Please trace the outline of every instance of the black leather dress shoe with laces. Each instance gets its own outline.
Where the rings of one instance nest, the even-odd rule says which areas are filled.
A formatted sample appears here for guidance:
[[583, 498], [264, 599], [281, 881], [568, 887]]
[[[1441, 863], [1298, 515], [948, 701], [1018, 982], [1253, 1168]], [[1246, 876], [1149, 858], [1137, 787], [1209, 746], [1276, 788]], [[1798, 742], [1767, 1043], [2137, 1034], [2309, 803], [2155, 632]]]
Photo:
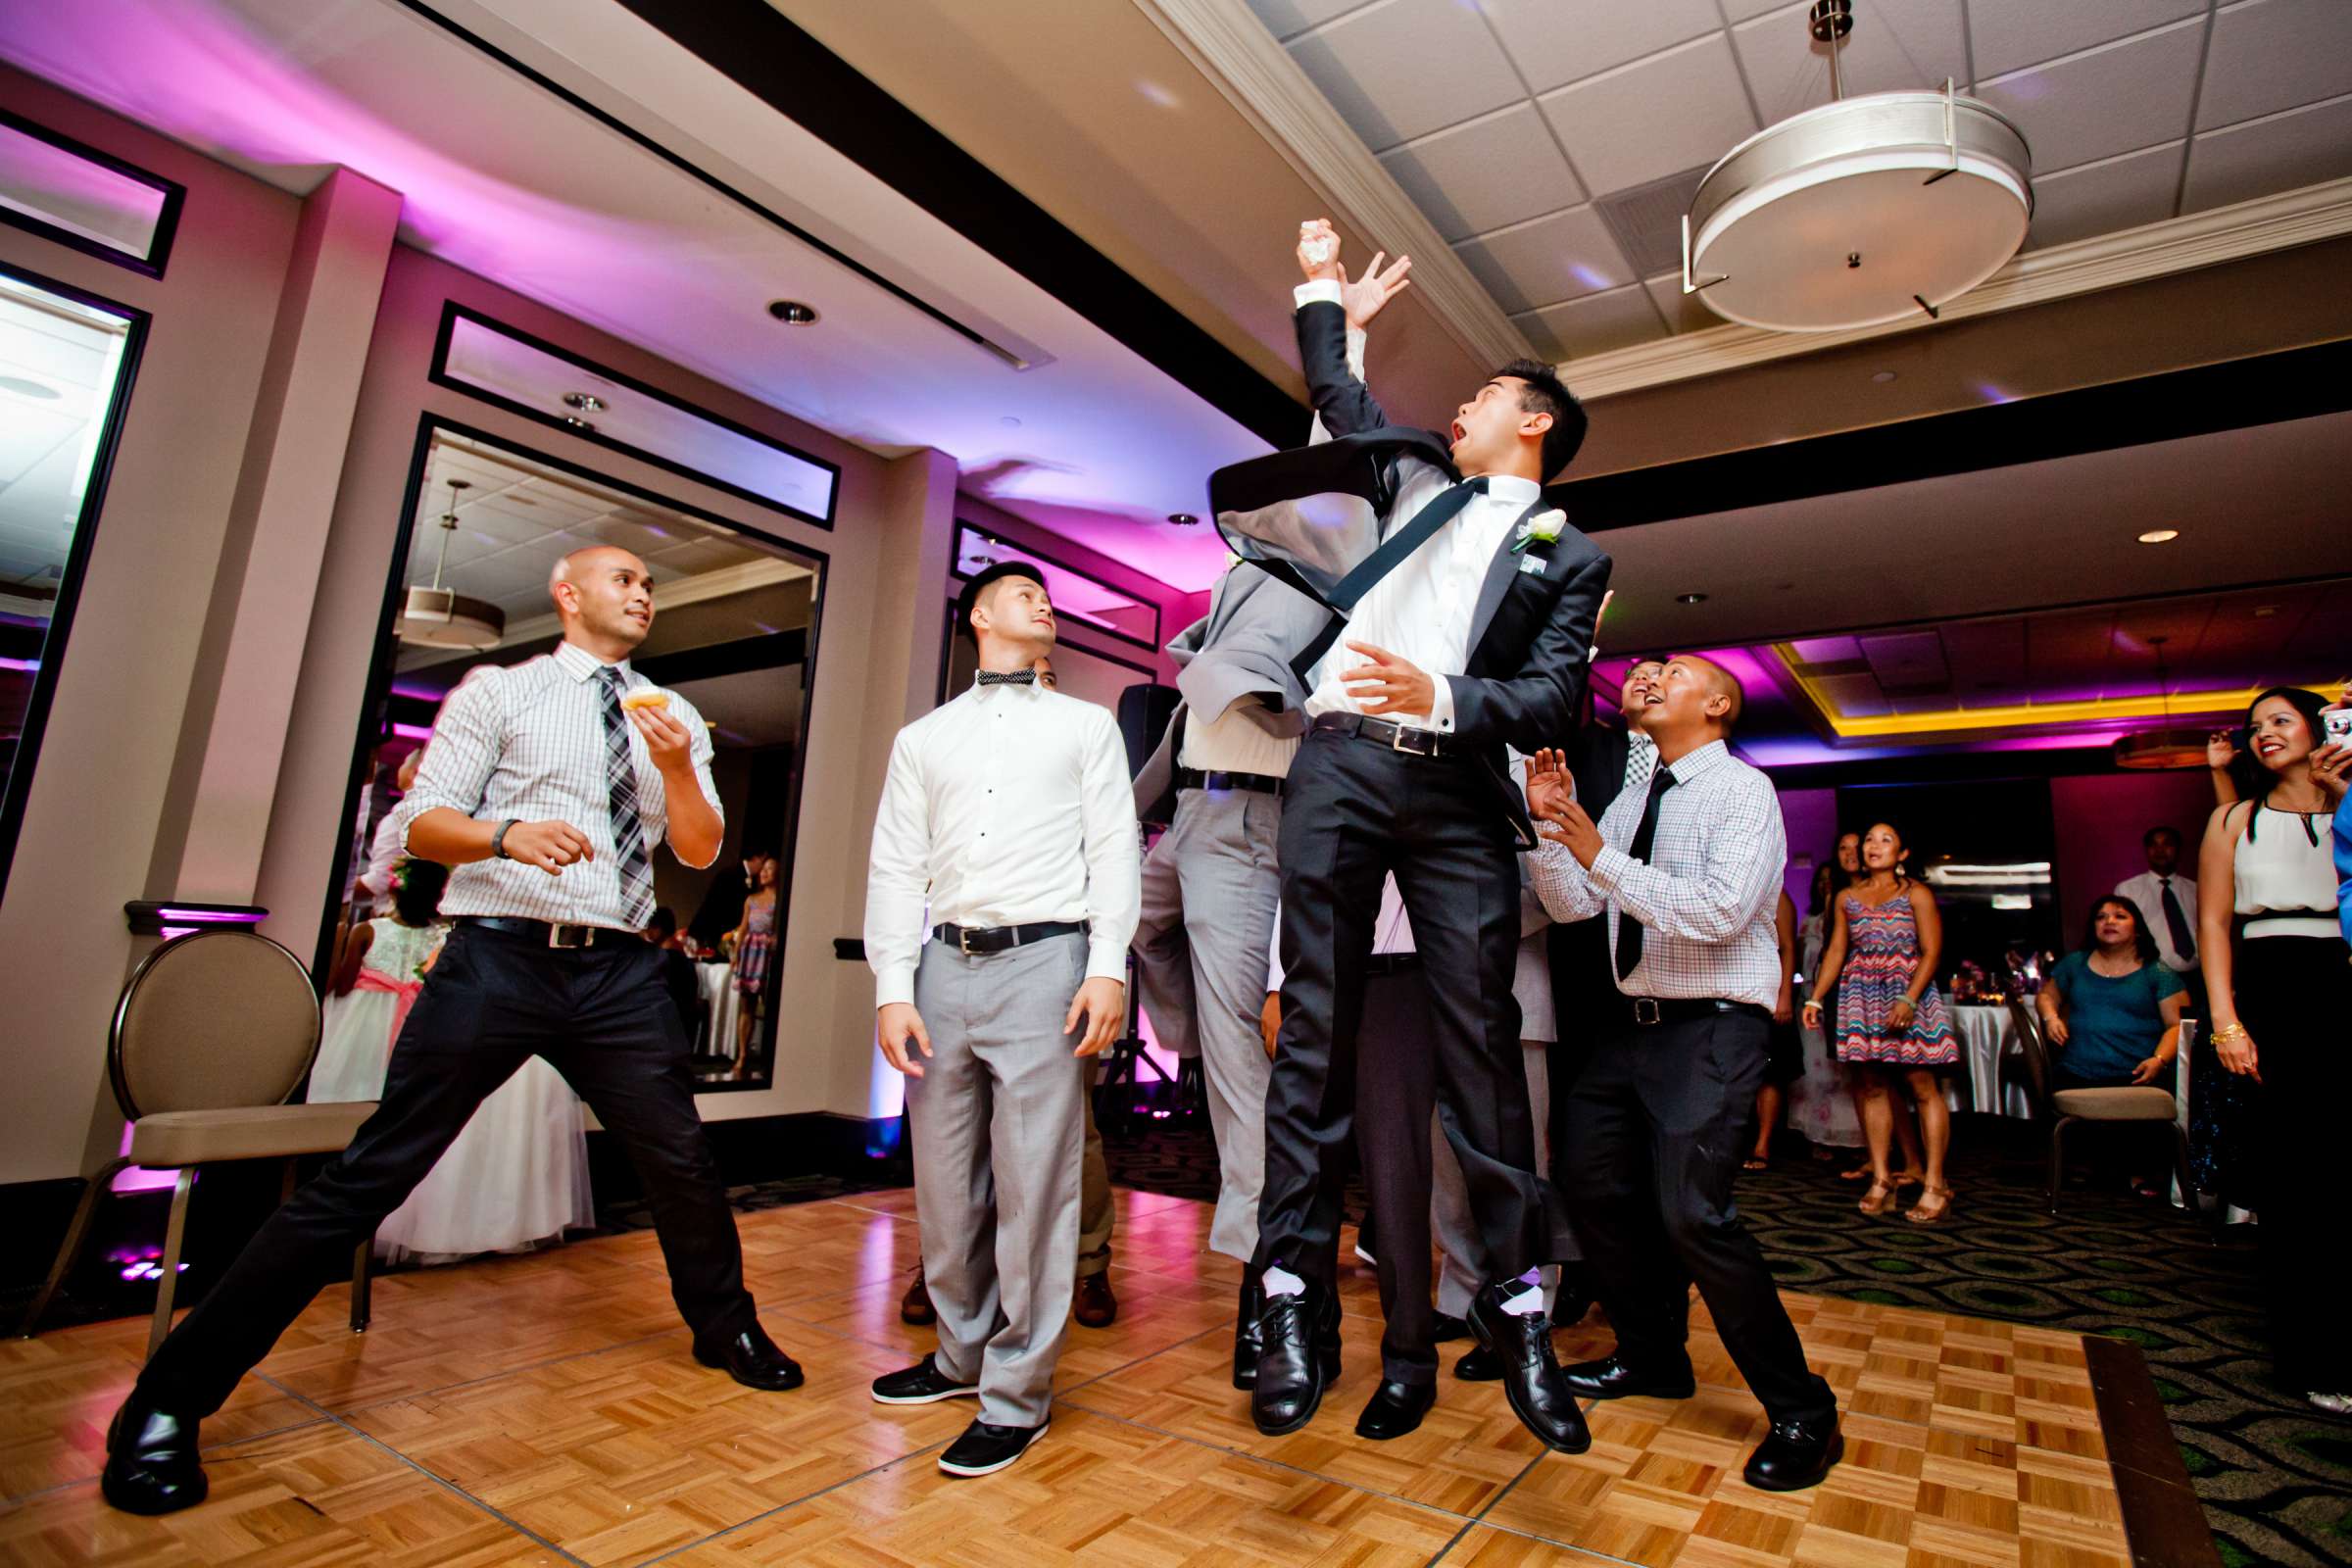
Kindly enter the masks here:
[[146, 1402], [134, 1393], [117, 1412], [108, 1435], [108, 1455], [100, 1483], [105, 1499], [118, 1510], [144, 1515], [160, 1515], [194, 1506], [206, 1497], [209, 1485], [198, 1458], [199, 1421], [182, 1419]]
[[769, 1392], [780, 1392], [800, 1388], [806, 1380], [802, 1368], [777, 1347], [757, 1322], [723, 1342], [696, 1341], [694, 1358], [703, 1365], [726, 1370], [733, 1380], [747, 1387]]
[[1377, 1388], [1354, 1427], [1358, 1436], [1375, 1441], [1385, 1441], [1403, 1436], [1417, 1429], [1436, 1401], [1435, 1384], [1410, 1384], [1385, 1380]]
[[1687, 1362], [1676, 1372], [1658, 1373], [1637, 1370], [1615, 1354], [1602, 1359], [1572, 1364], [1562, 1374], [1566, 1386], [1577, 1397], [1594, 1399], [1645, 1396], [1678, 1399], [1691, 1397], [1695, 1391], [1693, 1373]]
[[1742, 1475], [1749, 1486], [1761, 1491], [1786, 1492], [1803, 1490], [1820, 1484], [1842, 1456], [1842, 1436], [1836, 1412], [1822, 1418], [1774, 1422], [1769, 1435], [1747, 1459]]
[[1255, 1281], [1246, 1279], [1240, 1290], [1234, 1347], [1233, 1387], [1246, 1392], [1254, 1387], [1261, 1341], [1258, 1322], [1264, 1306], [1264, 1297]]
[[1561, 1452], [1580, 1453], [1591, 1447], [1591, 1437], [1580, 1408], [1563, 1381], [1554, 1354], [1547, 1318], [1543, 1312], [1516, 1314], [1503, 1311], [1501, 1301], [1521, 1289], [1514, 1282], [1485, 1286], [1474, 1299], [1468, 1320], [1481, 1346], [1495, 1356], [1508, 1402], [1523, 1425], [1548, 1446]]
[[1502, 1374], [1499, 1359], [1492, 1352], [1482, 1347], [1473, 1348], [1455, 1360], [1452, 1373], [1455, 1380], [1471, 1382], [1497, 1382]]
[[1336, 1379], [1340, 1370], [1339, 1312], [1335, 1296], [1319, 1282], [1309, 1279], [1303, 1291], [1268, 1298], [1259, 1318], [1260, 1350], [1251, 1395], [1251, 1419], [1261, 1433], [1272, 1436], [1298, 1431], [1311, 1420], [1330, 1382]]

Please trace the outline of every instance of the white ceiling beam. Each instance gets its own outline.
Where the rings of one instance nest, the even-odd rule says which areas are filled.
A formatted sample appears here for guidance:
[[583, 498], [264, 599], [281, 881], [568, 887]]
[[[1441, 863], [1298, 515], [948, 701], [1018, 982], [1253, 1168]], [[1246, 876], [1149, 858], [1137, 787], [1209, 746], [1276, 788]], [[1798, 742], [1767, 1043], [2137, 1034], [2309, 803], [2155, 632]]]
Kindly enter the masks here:
[[1531, 344], [1346, 121], [1243, 0], [1133, 0], [1137, 6], [1330, 206], [1330, 217], [1392, 254], [1412, 256], [1414, 291], [1447, 335], [1482, 364], [1494, 365], [1534, 354]]
[[2352, 234], [2352, 177], [2021, 254], [1977, 288], [1940, 307], [1940, 322], [1924, 318], [1820, 333], [1782, 333], [1732, 323], [1569, 361], [1558, 367], [1563, 379], [1581, 399], [1591, 400], [1745, 368], [1973, 318], [2021, 309]]

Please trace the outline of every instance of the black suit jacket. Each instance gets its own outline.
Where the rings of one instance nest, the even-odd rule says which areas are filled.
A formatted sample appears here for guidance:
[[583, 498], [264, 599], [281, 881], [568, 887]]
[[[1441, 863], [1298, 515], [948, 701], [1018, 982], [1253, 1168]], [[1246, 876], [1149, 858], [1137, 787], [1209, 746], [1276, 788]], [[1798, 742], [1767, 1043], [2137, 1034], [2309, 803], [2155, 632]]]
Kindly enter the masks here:
[[[1496, 786], [1496, 800], [1525, 849], [1535, 842], [1521, 792], [1506, 766], [1505, 746], [1530, 754], [1574, 735], [1597, 615], [1611, 571], [1611, 560], [1573, 526], [1563, 526], [1557, 539], [1517, 553], [1506, 539], [1491, 561], [1472, 617], [1465, 671], [1450, 677], [1457, 739], [1476, 749]], [[1395, 514], [1398, 496], [1433, 467], [1447, 482], [1457, 477], [1446, 455], [1447, 443], [1430, 432], [1394, 427], [1378, 402], [1347, 367], [1345, 314], [1339, 305], [1316, 301], [1298, 310], [1296, 320], [1303, 368], [1316, 412], [1335, 440], [1232, 466], [1210, 479], [1211, 507], [1221, 531], [1238, 552], [1317, 597], [1353, 560], [1327, 555], [1321, 562], [1250, 531], [1250, 514], [1283, 502], [1338, 492], [1368, 502], [1380, 514], [1378, 526], [1349, 541], [1356, 560], [1407, 517]], [[1529, 558], [1543, 563], [1540, 569], [1522, 569]]]

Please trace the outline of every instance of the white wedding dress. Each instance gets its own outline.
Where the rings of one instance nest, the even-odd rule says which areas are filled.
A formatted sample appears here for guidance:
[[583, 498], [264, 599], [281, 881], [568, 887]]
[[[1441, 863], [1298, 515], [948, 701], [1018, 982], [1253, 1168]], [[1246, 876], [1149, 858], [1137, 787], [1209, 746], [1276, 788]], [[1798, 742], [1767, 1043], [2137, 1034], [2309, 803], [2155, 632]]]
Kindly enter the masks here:
[[[594, 1224], [581, 1104], [566, 1082], [544, 1060], [534, 1056], [482, 1103], [425, 1179], [376, 1232], [374, 1254], [387, 1261], [448, 1262], [486, 1252], [522, 1250], [561, 1239], [566, 1228]], [[420, 968], [446, 938], [446, 926], [408, 927], [388, 917], [368, 921], [372, 933], [358, 984], [349, 995], [325, 999], [323, 1042], [313, 1069], [308, 1099], [313, 1103], [379, 1099], [397, 1027], [418, 988]]]

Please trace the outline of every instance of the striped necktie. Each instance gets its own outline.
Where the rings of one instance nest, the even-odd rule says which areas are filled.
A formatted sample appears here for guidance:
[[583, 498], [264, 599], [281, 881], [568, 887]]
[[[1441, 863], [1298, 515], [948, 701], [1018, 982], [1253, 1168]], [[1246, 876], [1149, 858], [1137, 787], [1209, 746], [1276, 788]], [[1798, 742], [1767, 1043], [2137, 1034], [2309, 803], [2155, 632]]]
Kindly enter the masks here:
[[620, 707], [621, 679], [618, 669], [607, 665], [599, 674], [607, 748], [609, 809], [622, 904], [629, 929], [642, 929], [650, 920], [654, 906], [654, 885], [641, 815], [627, 721]]

